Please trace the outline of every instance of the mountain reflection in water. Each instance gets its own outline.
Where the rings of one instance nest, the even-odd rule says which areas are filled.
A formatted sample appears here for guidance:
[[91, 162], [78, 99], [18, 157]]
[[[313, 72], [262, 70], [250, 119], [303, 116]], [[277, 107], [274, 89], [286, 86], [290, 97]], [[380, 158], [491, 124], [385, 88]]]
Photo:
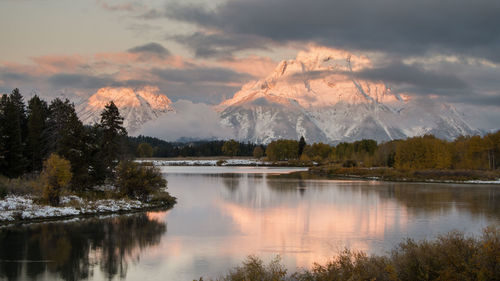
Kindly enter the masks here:
[[27, 226], [12, 227], [0, 229], [0, 277], [8, 280], [43, 279], [51, 280], [55, 279], [72, 280], [78, 280], [92, 278], [95, 268], [99, 269], [105, 279], [111, 279], [116, 276], [122, 278], [126, 276], [129, 262], [138, 262], [142, 251], [150, 246], [157, 245], [166, 231], [166, 222], [150, 219], [145, 213], [139, 214], [120, 216], [102, 219], [95, 218], [72, 222], [56, 222], [35, 224]]

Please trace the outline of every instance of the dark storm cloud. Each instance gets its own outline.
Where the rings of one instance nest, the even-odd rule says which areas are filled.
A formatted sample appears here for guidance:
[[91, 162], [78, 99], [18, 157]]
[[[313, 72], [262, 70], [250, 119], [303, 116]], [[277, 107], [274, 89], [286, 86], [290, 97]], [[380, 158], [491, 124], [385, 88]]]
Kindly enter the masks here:
[[194, 34], [188, 35], [180, 35], [169, 37], [193, 50], [196, 57], [232, 57], [234, 52], [250, 48], [255, 49], [266, 49], [270, 41], [259, 36], [251, 35], [245, 35], [233, 34], [233, 35], [221, 33], [213, 33], [209, 34], [202, 32], [195, 32]]
[[134, 47], [127, 50], [130, 53], [149, 54], [153, 54], [161, 57], [165, 57], [170, 55], [171, 54], [169, 50], [164, 47], [160, 44], [158, 43], [152, 42], [147, 44]]
[[490, 0], [443, 0], [439, 1], [431, 0], [410, 1], [394, 0], [316, 0], [312, 1], [294, 0], [256, 0], [252, 1], [236, 0], [227, 2], [211, 10], [199, 6], [172, 4], [167, 6], [164, 14], [170, 18], [195, 24], [202, 28], [216, 29], [228, 34], [253, 35], [282, 42], [295, 41], [311, 41], [326, 45], [350, 49], [383, 51], [404, 54], [422, 54], [428, 51], [435, 51], [468, 55], [486, 58], [500, 63], [500, 33], [497, 28], [500, 24], [500, 1]]
[[151, 71], [153, 74], [162, 79], [173, 82], [186, 83], [197, 83], [202, 82], [221, 83], [244, 82], [249, 80], [253, 78], [253, 76], [246, 74], [235, 72], [229, 69], [216, 67], [197, 67], [199, 68], [177, 69], [173, 69], [169, 68], [165, 69], [160, 69], [156, 68]]
[[0, 80], [2, 80], [10, 82], [22, 82], [27, 81], [34, 80], [34, 77], [32, 75], [24, 73], [17, 72], [13, 72], [7, 71], [3, 72], [1, 68], [0, 71]]
[[467, 88], [467, 84], [463, 80], [452, 74], [440, 73], [433, 71], [426, 70], [420, 67], [416, 66], [401, 64], [398, 63], [378, 68], [365, 69], [353, 74], [358, 78], [376, 81], [382, 81], [391, 84], [407, 84], [424, 89], [424, 92], [430, 89], [438, 90], [443, 89], [450, 89], [454, 90]]
[[389, 65], [376, 68], [368, 68], [354, 72], [331, 70], [309, 71], [292, 75], [289, 79], [295, 82], [300, 82], [304, 80], [312, 80], [319, 79], [336, 74], [343, 75], [358, 79], [367, 80], [386, 83], [390, 85], [403, 85], [410, 86], [416, 93], [428, 93], [430, 88], [434, 92], [444, 90], [463, 90], [468, 87], [467, 83], [460, 78], [452, 74], [443, 73], [439, 73], [435, 71], [426, 70], [421, 67], [413, 65], [408, 65], [400, 63], [395, 63]]

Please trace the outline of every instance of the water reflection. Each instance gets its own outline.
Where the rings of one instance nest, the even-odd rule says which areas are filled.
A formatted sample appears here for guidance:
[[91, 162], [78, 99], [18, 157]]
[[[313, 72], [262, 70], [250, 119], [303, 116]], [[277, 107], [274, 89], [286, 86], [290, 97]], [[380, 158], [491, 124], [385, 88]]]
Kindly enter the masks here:
[[289, 269], [311, 266], [313, 262], [324, 262], [345, 247], [375, 253], [383, 254], [407, 237], [416, 239], [433, 238], [437, 235], [456, 229], [477, 234], [483, 227], [500, 221], [500, 213], [497, 206], [500, 201], [498, 186], [391, 183], [372, 181], [361, 181], [276, 178], [265, 175], [243, 173], [231, 174], [209, 174], [204, 171], [204, 175], [193, 174], [188, 176], [172, 173], [167, 175], [170, 190], [179, 198], [179, 204], [168, 213], [169, 237], [160, 246], [163, 252], [175, 249], [175, 262], [164, 263], [164, 271], [178, 280], [190, 280], [203, 276], [218, 276], [240, 262], [247, 254], [256, 254], [266, 259], [280, 253]]
[[[96, 219], [72, 223], [54, 223], [4, 229], [0, 229], [0, 278], [12, 280], [40, 279], [51, 280], [58, 278], [68, 280], [88, 279], [99, 280], [124, 278], [132, 280], [192, 280], [204, 276], [218, 277], [232, 267], [238, 265], [248, 254], [255, 254], [267, 261], [279, 253], [288, 268], [293, 271], [298, 267], [309, 267], [314, 262], [324, 262], [346, 247], [371, 253], [383, 254], [408, 237], [416, 239], [433, 239], [437, 235], [456, 229], [471, 234], [479, 234], [484, 226], [500, 223], [500, 187], [491, 185], [466, 185], [393, 183], [372, 181], [320, 180], [306, 177], [296, 178], [277, 178], [268, 175], [280, 170], [262, 168], [263, 173], [258, 173], [258, 168], [220, 167], [178, 167], [173, 170], [169, 167], [165, 169], [170, 192], [179, 199], [177, 205], [167, 212], [150, 212], [146, 214], [100, 220]], [[168, 220], [168, 236], [165, 228]]]
[[98, 267], [104, 279], [111, 279], [115, 277], [125, 278], [129, 263], [139, 262], [140, 254], [144, 249], [158, 244], [166, 230], [166, 226], [164, 222], [149, 218], [146, 214], [138, 214], [102, 219], [88, 219], [76, 222], [58, 223], [48, 223], [6, 228], [0, 229], [0, 277], [10, 280], [21, 280], [30, 279], [34, 280], [47, 279], [79, 280], [93, 277], [95, 268]]

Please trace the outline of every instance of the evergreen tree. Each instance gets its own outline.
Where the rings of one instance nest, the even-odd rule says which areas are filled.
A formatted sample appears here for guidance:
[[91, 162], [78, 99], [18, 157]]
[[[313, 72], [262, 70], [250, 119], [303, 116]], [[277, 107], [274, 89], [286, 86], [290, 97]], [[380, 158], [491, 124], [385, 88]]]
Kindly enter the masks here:
[[299, 141], [298, 148], [298, 156], [300, 157], [302, 154], [306, 145], [306, 144], [305, 140], [303, 136], [302, 135]]
[[104, 165], [107, 177], [113, 177], [114, 171], [119, 159], [122, 158], [125, 153], [127, 131], [123, 126], [123, 117], [121, 117], [118, 109], [112, 100], [111, 102], [106, 105], [105, 108], [101, 114], [101, 121], [99, 125], [101, 132], [101, 160]]
[[75, 111], [74, 106], [67, 98], [65, 101], [57, 98], [51, 102], [49, 109], [49, 115], [47, 119], [46, 128], [44, 132], [44, 137], [47, 142], [45, 154], [56, 153], [62, 156], [66, 159], [70, 161], [72, 174], [73, 174], [71, 186], [74, 189], [81, 189], [89, 186], [89, 166], [87, 153], [89, 144], [86, 138], [84, 128]]
[[44, 146], [45, 145], [43, 139], [42, 135], [46, 125], [46, 120], [48, 116], [48, 107], [46, 102], [42, 100], [36, 95], [28, 101], [27, 141], [27, 151], [26, 155], [29, 162], [29, 170], [33, 171], [40, 171], [42, 167]]
[[5, 121], [5, 116], [4, 112], [5, 110], [5, 106], [7, 102], [7, 98], [8, 98], [6, 94], [3, 94], [0, 98], [0, 173], [4, 174], [4, 169], [6, 166], [5, 157], [6, 159], [6, 139], [7, 141], [5, 130], [6, 132], [5, 126], [6, 122]]
[[12, 178], [14, 177], [18, 177], [25, 172], [26, 160], [24, 156], [23, 126], [26, 122], [25, 107], [23, 99], [16, 87], [9, 96], [3, 95], [1, 102], [2, 120], [0, 120], [3, 128], [2, 133], [3, 159], [1, 169], [5, 175]]

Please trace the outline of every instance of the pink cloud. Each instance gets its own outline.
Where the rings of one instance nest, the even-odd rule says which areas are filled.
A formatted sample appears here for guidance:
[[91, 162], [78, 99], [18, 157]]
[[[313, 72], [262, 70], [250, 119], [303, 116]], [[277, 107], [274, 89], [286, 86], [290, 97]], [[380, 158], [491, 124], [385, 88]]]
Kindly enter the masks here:
[[231, 60], [224, 60], [219, 62], [220, 66], [229, 68], [237, 72], [249, 74], [258, 78], [262, 78], [270, 74], [276, 66], [277, 62], [267, 57], [262, 57], [253, 55], [255, 56], [251, 56], [243, 58], [235, 58]]

